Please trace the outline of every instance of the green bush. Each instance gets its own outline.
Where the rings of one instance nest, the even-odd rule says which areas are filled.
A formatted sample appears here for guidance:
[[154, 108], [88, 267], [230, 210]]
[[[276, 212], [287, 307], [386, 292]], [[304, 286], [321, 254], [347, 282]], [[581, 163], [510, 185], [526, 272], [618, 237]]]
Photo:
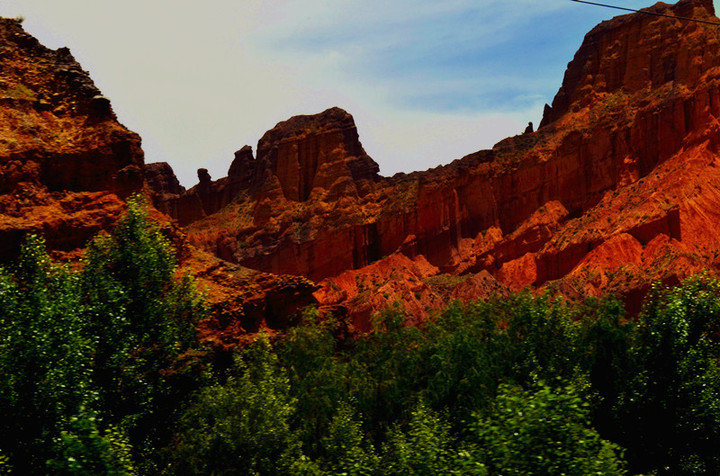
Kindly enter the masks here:
[[621, 443], [627, 447], [631, 468], [638, 471], [658, 470], [666, 474], [714, 474], [720, 466], [720, 456], [717, 451], [720, 441], [720, 343], [717, 336], [720, 325], [720, 281], [701, 275], [671, 289], [655, 288], [638, 319], [636, 341], [631, 353], [632, 373], [615, 407], [614, 422]]
[[[119, 221], [111, 234], [101, 233], [89, 244], [80, 278], [84, 309], [90, 324], [90, 332], [95, 338], [93, 376], [99, 396], [98, 413], [101, 419], [126, 431], [133, 446], [144, 452], [141, 458], [149, 463], [171, 436], [171, 422], [175, 420], [181, 404], [200, 383], [198, 360], [194, 356], [197, 347], [196, 324], [207, 312], [202, 295], [196, 290], [191, 277], [176, 275], [176, 262], [174, 249], [155, 223], [149, 220], [143, 198], [131, 198], [128, 202], [128, 211]], [[145, 471], [155, 470], [148, 466]]]
[[326, 435], [321, 442], [324, 453], [322, 460], [322, 467], [328, 474], [344, 474], [350, 476], [362, 476], [375, 474], [378, 469], [378, 459], [373, 446], [368, 440], [362, 428], [362, 421], [358, 419], [353, 408], [347, 404], [341, 404], [338, 409], [337, 413], [330, 422]]
[[96, 417], [90, 413], [71, 418], [59, 437], [55, 441], [56, 457], [48, 461], [48, 467], [53, 474], [84, 475], [90, 476], [99, 475], [133, 475], [137, 474], [133, 464], [131, 454], [132, 448], [124, 435], [112, 426], [108, 427], [103, 434], [99, 431]]
[[580, 332], [580, 324], [572, 317], [573, 307], [560, 297], [553, 298], [546, 294], [535, 298], [528, 291], [492, 304], [500, 315], [499, 324], [505, 327], [499, 338], [502, 354], [498, 357], [507, 364], [503, 372], [505, 379], [524, 385], [531, 384], [538, 380], [550, 381], [558, 377], [570, 379], [577, 373], [582, 371], [578, 357], [581, 353], [578, 347]]
[[19, 262], [13, 268], [0, 270], [0, 398], [0, 444], [15, 470], [21, 474], [35, 474], [44, 472], [45, 461], [53, 456], [52, 440], [63, 428], [63, 423], [82, 409], [95, 403], [97, 395], [92, 383], [92, 366], [93, 338], [87, 331], [87, 321], [83, 315], [77, 275], [65, 267], [54, 264], [45, 251], [44, 241], [36, 236], [30, 236], [22, 249]]
[[287, 369], [290, 382], [290, 391], [296, 402], [292, 423], [303, 445], [303, 452], [314, 459], [322, 454], [321, 443], [322, 439], [328, 432], [330, 423], [338, 411], [339, 402], [345, 401], [349, 395], [349, 387], [348, 382], [351, 377], [348, 364], [337, 356], [339, 343], [333, 335], [335, 323], [331, 320], [317, 322], [317, 310], [308, 310], [304, 315], [303, 324], [288, 330], [284, 337], [278, 344], [276, 349], [281, 365]]
[[422, 366], [427, 376], [427, 382], [422, 391], [422, 399], [432, 407], [439, 409], [446, 408], [451, 409], [451, 419], [455, 425], [468, 420], [474, 411], [483, 408], [493, 400], [499, 381], [503, 374], [502, 345], [499, 341], [501, 330], [498, 326], [498, 315], [490, 304], [481, 302], [464, 305], [455, 303], [448, 307], [437, 320], [428, 324], [425, 330], [424, 348], [427, 355]]
[[415, 408], [405, 428], [396, 424], [390, 431], [384, 445], [379, 474], [390, 475], [420, 475], [431, 476], [441, 474], [450, 474], [455, 466], [453, 450], [454, 444], [451, 436], [450, 425], [442, 418], [421, 402]]

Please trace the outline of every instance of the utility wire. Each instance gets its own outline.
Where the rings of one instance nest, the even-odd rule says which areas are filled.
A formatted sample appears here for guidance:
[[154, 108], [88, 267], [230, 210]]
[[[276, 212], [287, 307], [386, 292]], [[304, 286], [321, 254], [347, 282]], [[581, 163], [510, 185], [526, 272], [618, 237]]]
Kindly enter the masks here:
[[680, 20], [691, 21], [695, 22], [708, 24], [716, 26], [720, 26], [720, 23], [686, 17], [680, 17], [672, 15], [640, 10], [617, 6], [599, 3], [583, 0], [570, 0], [574, 2], [604, 7], [609, 8], [655, 16], [672, 18]]

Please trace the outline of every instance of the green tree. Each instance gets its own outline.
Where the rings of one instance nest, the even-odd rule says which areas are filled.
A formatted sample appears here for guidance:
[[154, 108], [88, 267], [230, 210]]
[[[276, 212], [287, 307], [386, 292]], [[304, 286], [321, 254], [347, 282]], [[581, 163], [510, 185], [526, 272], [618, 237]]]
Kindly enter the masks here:
[[380, 439], [397, 417], [414, 404], [418, 391], [426, 386], [427, 376], [426, 355], [423, 334], [419, 328], [403, 326], [406, 318], [403, 308], [397, 305], [379, 314], [374, 322], [375, 331], [357, 340], [351, 352], [348, 364], [350, 395], [357, 403], [357, 410], [365, 416], [374, 439]]
[[177, 446], [173, 449], [176, 474], [279, 474], [291, 467], [293, 463], [301, 458], [300, 445], [290, 427], [290, 420], [295, 410], [296, 400], [290, 396], [290, 386], [287, 374], [278, 364], [278, 358], [271, 348], [266, 336], [261, 335], [255, 343], [236, 357], [233, 373], [223, 385], [218, 384], [201, 389], [190, 406], [182, 417]]
[[63, 423], [85, 407], [95, 404], [96, 397], [91, 378], [93, 339], [87, 334], [87, 324], [83, 316], [77, 276], [66, 267], [54, 264], [46, 253], [43, 239], [30, 235], [21, 250], [20, 258], [16, 266], [10, 269], [0, 269], [0, 415], [0, 444], [14, 469], [18, 474], [36, 474], [44, 472], [45, 461], [53, 456], [53, 438], [63, 430]]
[[98, 421], [92, 413], [85, 412], [79, 416], [72, 417], [65, 427], [60, 436], [55, 439], [55, 447], [57, 456], [48, 461], [48, 467], [52, 474], [61, 474], [77, 476], [112, 475], [116, 476], [137, 474], [132, 461], [132, 448], [124, 434], [113, 427], [109, 427], [102, 434], [98, 428]]
[[8, 475], [13, 473], [13, 469], [12, 466], [9, 461], [9, 459], [0, 449], [0, 474], [4, 475]]
[[31, 235], [22, 248], [17, 264], [0, 270], [0, 413], [0, 445], [11, 467], [20, 474], [41, 474], [46, 471], [126, 474], [134, 471], [130, 456], [146, 465], [143, 472], [151, 471], [159, 454], [157, 448], [168, 443], [171, 426], [185, 396], [200, 383], [194, 370], [195, 322], [205, 313], [205, 307], [191, 280], [175, 277], [174, 250], [150, 221], [140, 200], [129, 200], [127, 214], [122, 218], [113, 233], [98, 236], [91, 244], [80, 272], [55, 263], [49, 258], [42, 239]]
[[639, 317], [636, 342], [631, 351], [632, 377], [621, 394], [615, 407], [615, 423], [619, 429], [619, 442], [627, 447], [632, 470], [639, 471], [657, 470], [660, 474], [714, 474], [720, 466], [720, 455], [716, 452], [720, 442], [720, 343], [717, 338], [720, 327], [720, 281], [702, 275], [685, 281], [681, 286], [670, 289], [654, 288]]
[[444, 310], [439, 318], [427, 325], [425, 331], [427, 355], [423, 366], [427, 375], [427, 383], [422, 392], [423, 399], [433, 408], [439, 409], [444, 408], [451, 409], [451, 419], [456, 426], [469, 419], [472, 413], [487, 406], [494, 398], [498, 382], [503, 374], [503, 362], [501, 358], [501, 349], [498, 343], [499, 329], [497, 323], [497, 314], [491, 303], [477, 302], [465, 305], [454, 303]]
[[303, 444], [303, 452], [314, 459], [321, 455], [321, 443], [323, 436], [327, 434], [330, 423], [338, 411], [338, 403], [347, 399], [349, 394], [348, 376], [348, 367], [338, 354], [338, 343], [333, 333], [335, 322], [330, 319], [318, 322], [317, 309], [305, 311], [303, 321], [299, 326], [289, 329], [284, 337], [278, 342], [277, 351], [281, 364], [288, 372], [291, 394], [297, 401], [292, 423]]
[[390, 431], [383, 447], [383, 451], [379, 473], [390, 475], [424, 475], [431, 476], [441, 474], [451, 474], [456, 464], [452, 450], [454, 443], [451, 436], [450, 425], [442, 418], [421, 402], [415, 407], [405, 430], [399, 425], [395, 425]]
[[591, 299], [580, 307], [581, 317], [582, 335], [577, 358], [588, 372], [592, 389], [597, 395], [593, 411], [594, 426], [604, 438], [617, 442], [620, 437], [620, 429], [614, 419], [614, 413], [618, 400], [634, 377], [632, 350], [637, 328], [634, 321], [624, 319], [624, 307], [616, 298], [609, 296], [599, 300]]
[[573, 307], [560, 297], [552, 297], [547, 294], [535, 297], [528, 292], [524, 292], [495, 303], [495, 308], [500, 315], [499, 322], [505, 328], [498, 339], [502, 354], [499, 359], [507, 365], [503, 372], [505, 378], [521, 385], [530, 384], [537, 380], [551, 381], [557, 378], [572, 379], [581, 369], [577, 358], [580, 353], [578, 347], [581, 328], [572, 316]]
[[553, 389], [540, 383], [536, 390], [526, 391], [514, 386], [502, 385], [493, 408], [489, 415], [478, 419], [472, 424], [471, 451], [477, 460], [486, 464], [490, 474], [516, 475], [535, 475], [558, 474], [582, 476], [592, 474], [624, 474], [621, 448], [601, 438], [591, 426], [589, 421], [590, 407], [579, 395], [574, 385]]
[[89, 244], [80, 277], [83, 303], [91, 334], [95, 337], [93, 375], [100, 398], [98, 409], [100, 418], [117, 426], [127, 433], [133, 446], [146, 452], [142, 458], [147, 461], [170, 437], [169, 428], [182, 402], [200, 383], [195, 350], [198, 346], [196, 324], [207, 312], [204, 300], [189, 276], [177, 276], [175, 251], [156, 223], [149, 220], [146, 204], [141, 197], [128, 199], [128, 209], [111, 234], [101, 233]]
[[337, 413], [330, 422], [327, 434], [321, 441], [324, 454], [322, 461], [322, 468], [330, 474], [354, 476], [359, 476], [376, 474], [378, 463], [378, 458], [372, 445], [368, 440], [362, 428], [362, 420], [358, 419], [353, 408], [348, 404], [341, 404], [338, 409]]

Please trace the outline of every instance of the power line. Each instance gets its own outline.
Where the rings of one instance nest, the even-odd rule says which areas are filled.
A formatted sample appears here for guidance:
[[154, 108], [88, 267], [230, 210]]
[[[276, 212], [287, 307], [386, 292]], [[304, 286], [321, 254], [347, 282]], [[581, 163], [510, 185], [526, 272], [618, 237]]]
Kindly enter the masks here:
[[708, 24], [716, 26], [720, 26], [720, 23], [713, 22], [692, 18], [686, 17], [682, 17], [654, 12], [642, 10], [632, 9], [618, 6], [599, 3], [583, 0], [570, 0], [574, 2], [598, 6], [620, 10], [649, 15], [654, 16], [673, 18], [675, 19], [695, 22]]

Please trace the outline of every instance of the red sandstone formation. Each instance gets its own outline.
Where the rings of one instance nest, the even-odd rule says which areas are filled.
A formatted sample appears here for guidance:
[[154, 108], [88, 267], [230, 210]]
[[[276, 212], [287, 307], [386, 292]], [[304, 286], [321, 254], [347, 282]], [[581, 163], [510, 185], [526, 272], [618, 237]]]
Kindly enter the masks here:
[[262, 329], [269, 332], [283, 329], [298, 322], [305, 307], [318, 304], [312, 293], [319, 287], [303, 277], [264, 273], [252, 270], [220, 260], [208, 253], [193, 249], [183, 262], [183, 270], [191, 272], [197, 280], [199, 288], [205, 292], [211, 307], [211, 313], [209, 318], [199, 324], [200, 338], [217, 348], [228, 350], [242, 343]]
[[24, 32], [17, 20], [0, 19], [0, 258], [7, 259], [15, 254], [24, 235], [29, 232], [43, 233], [52, 249], [70, 251], [83, 246], [91, 236], [113, 224], [123, 209], [122, 197], [141, 189], [143, 182], [143, 157], [139, 137], [118, 123], [110, 105], [66, 48], [51, 50], [39, 44], [36, 39]]
[[24, 32], [17, 21], [4, 19], [0, 23], [0, 66], [0, 155], [3, 167], [0, 182], [0, 192], [11, 192], [19, 183], [28, 182], [41, 183], [51, 190], [74, 191], [110, 191], [127, 194], [140, 188], [143, 180], [143, 157], [139, 137], [118, 124], [108, 99], [103, 96], [67, 49], [50, 50], [39, 44], [36, 39]]
[[[370, 313], [399, 299], [416, 318], [452, 297], [467, 299], [492, 289], [502, 292], [527, 286], [560, 290], [569, 296], [586, 296], [611, 291], [625, 295], [632, 306], [654, 280], [672, 282], [704, 268], [715, 269], [720, 251], [720, 234], [713, 232], [720, 216], [720, 177], [718, 155], [720, 136], [720, 29], [709, 25], [666, 17], [631, 13], [600, 24], [588, 34], [568, 68], [563, 84], [537, 131], [506, 139], [490, 150], [474, 153], [441, 168], [388, 178], [378, 177], [376, 164], [364, 153], [351, 117], [337, 108], [314, 116], [299, 116], [277, 125], [260, 140], [257, 160], [247, 146], [237, 153], [228, 177], [214, 182], [201, 173], [199, 184], [188, 192], [157, 198], [158, 205], [187, 226], [189, 241], [227, 260], [268, 272], [301, 275], [324, 283], [315, 295], [321, 304], [334, 308], [345, 306], [360, 328], [366, 329]], [[648, 12], [717, 21], [711, 0], [682, 0], [675, 5], [657, 3]], [[447, 283], [433, 291], [427, 280]]]

